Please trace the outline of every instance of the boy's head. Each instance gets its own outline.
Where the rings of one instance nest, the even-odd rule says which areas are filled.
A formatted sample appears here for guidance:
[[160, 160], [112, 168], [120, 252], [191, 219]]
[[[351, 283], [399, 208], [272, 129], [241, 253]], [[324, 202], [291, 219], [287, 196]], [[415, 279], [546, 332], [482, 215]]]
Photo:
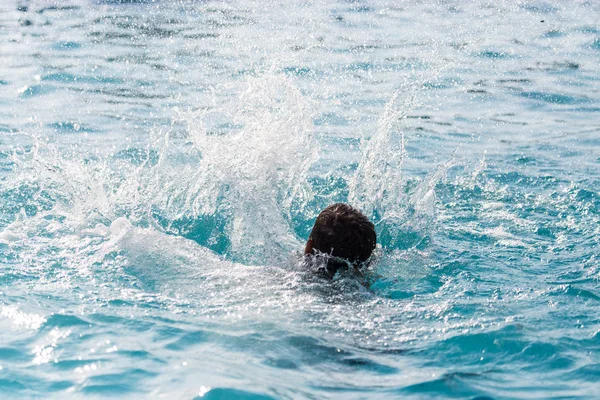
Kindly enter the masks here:
[[306, 245], [305, 254], [312, 254], [316, 251], [326, 254], [336, 259], [328, 261], [328, 270], [334, 274], [339, 267], [344, 264], [344, 260], [356, 266], [368, 260], [376, 245], [376, 235], [373, 223], [370, 222], [366, 216], [356, 209], [344, 203], [336, 203], [323, 210], [317, 218]]

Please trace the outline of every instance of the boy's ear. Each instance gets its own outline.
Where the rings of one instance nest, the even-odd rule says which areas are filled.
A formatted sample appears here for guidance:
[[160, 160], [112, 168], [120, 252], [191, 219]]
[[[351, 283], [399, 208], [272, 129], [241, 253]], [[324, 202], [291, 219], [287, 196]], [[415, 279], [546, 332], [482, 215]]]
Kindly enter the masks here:
[[313, 250], [313, 243], [312, 238], [309, 238], [306, 244], [305, 250], [305, 254], [312, 254]]

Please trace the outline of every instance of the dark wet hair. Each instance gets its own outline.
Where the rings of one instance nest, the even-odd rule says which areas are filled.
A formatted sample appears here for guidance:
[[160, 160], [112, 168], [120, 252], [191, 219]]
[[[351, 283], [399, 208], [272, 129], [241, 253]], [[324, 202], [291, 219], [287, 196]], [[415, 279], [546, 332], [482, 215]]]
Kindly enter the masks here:
[[358, 210], [347, 204], [341, 203], [336, 203], [323, 210], [317, 218], [309, 237], [305, 252], [313, 254], [321, 253], [328, 256], [327, 269], [332, 277], [340, 267], [349, 264], [358, 266], [369, 259], [376, 245], [376, 235], [373, 223], [363, 214]]

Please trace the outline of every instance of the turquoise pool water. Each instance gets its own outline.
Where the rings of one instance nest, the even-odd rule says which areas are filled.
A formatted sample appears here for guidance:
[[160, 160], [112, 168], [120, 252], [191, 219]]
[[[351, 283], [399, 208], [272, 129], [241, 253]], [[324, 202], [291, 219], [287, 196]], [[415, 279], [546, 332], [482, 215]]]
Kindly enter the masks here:
[[[387, 398], [599, 398], [600, 386], [600, 3], [589, 1], [280, 1], [196, 1], [6, 0], [0, 6], [0, 398], [204, 398], [208, 399]], [[380, 244], [375, 262], [363, 276], [339, 275], [331, 282], [312, 276], [300, 266], [300, 251], [319, 210], [336, 201], [351, 202], [375, 220]]]

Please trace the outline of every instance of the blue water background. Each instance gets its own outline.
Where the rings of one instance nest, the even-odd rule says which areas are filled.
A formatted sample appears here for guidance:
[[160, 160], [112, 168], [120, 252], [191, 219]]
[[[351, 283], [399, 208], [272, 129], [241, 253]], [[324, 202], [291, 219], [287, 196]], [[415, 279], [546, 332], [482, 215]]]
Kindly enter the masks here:
[[[592, 1], [281, 1], [6, 1], [0, 3], [0, 397], [249, 398], [599, 398], [600, 386], [600, 3]], [[319, 210], [336, 201], [351, 201], [376, 222], [380, 246], [366, 275], [342, 274], [327, 282], [302, 269], [299, 252]]]

